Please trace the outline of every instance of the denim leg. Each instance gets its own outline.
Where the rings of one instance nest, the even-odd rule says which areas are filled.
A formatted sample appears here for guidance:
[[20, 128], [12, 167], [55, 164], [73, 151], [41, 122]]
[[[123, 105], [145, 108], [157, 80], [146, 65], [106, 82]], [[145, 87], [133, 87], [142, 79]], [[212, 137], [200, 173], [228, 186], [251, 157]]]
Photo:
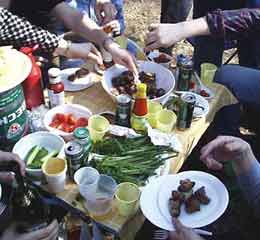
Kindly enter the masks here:
[[256, 109], [260, 109], [260, 70], [257, 70], [236, 65], [227, 65], [223, 66], [216, 72], [214, 81], [227, 87], [237, 99], [240, 103], [249, 105], [256, 108]]

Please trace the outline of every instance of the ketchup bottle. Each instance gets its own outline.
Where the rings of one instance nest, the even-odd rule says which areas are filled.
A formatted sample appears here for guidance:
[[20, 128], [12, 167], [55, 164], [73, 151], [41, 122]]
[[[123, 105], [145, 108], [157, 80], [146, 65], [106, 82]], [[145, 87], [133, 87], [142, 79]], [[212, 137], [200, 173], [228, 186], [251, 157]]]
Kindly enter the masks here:
[[44, 104], [44, 98], [41, 80], [42, 76], [40, 68], [36, 63], [35, 58], [33, 55], [33, 52], [38, 49], [39, 45], [37, 45], [32, 48], [28, 47], [23, 47], [19, 50], [30, 58], [32, 64], [32, 68], [30, 73], [26, 80], [22, 84], [25, 97], [26, 104], [26, 108], [29, 110], [42, 104]]

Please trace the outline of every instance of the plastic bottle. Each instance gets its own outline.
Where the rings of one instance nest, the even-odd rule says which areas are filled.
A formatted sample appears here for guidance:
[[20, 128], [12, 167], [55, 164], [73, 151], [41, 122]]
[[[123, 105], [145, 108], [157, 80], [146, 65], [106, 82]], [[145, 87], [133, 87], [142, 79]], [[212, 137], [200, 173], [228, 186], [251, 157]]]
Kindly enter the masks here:
[[60, 69], [58, 68], [50, 68], [48, 71], [49, 78], [48, 93], [50, 104], [50, 106], [51, 108], [56, 106], [64, 104], [65, 100], [64, 89], [64, 85], [60, 78], [59, 77], [60, 73]]
[[142, 83], [138, 84], [137, 85], [137, 92], [135, 97], [135, 101], [132, 113], [131, 120], [131, 125], [134, 130], [142, 132], [146, 130], [146, 125], [147, 119], [146, 121], [146, 116], [148, 112], [147, 101], [147, 95], [146, 90], [147, 92], [147, 88], [146, 84]]
[[36, 64], [35, 57], [33, 56], [33, 52], [38, 49], [38, 45], [36, 45], [36, 46], [32, 48], [28, 47], [23, 47], [19, 50], [30, 58], [32, 65], [31, 73], [29, 75], [26, 80], [22, 84], [25, 97], [26, 104], [26, 108], [30, 110], [35, 107], [39, 106], [44, 103], [44, 98], [41, 80], [42, 80], [42, 76], [40, 67]]

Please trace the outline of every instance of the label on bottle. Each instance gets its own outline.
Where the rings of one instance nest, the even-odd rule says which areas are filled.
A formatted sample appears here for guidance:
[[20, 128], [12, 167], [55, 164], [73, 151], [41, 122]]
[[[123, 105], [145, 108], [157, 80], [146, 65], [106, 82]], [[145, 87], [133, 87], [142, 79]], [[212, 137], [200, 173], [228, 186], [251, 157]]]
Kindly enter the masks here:
[[59, 93], [56, 93], [52, 90], [48, 89], [48, 94], [50, 102], [51, 109], [52, 108], [56, 106], [61, 105], [65, 103], [65, 96], [64, 91]]

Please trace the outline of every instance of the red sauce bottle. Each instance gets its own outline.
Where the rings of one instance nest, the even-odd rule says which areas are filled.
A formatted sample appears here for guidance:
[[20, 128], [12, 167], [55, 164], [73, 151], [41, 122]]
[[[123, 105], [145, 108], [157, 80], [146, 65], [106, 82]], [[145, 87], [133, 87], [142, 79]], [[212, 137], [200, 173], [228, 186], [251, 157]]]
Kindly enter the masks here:
[[41, 79], [42, 81], [42, 76], [40, 67], [36, 64], [35, 57], [33, 56], [33, 52], [38, 48], [38, 45], [32, 48], [28, 47], [23, 47], [19, 50], [30, 58], [32, 64], [32, 68], [30, 73], [26, 80], [22, 83], [26, 104], [26, 108], [30, 110], [34, 107], [41, 106], [39, 105], [44, 104], [44, 98]]
[[147, 95], [146, 90], [147, 92], [147, 88], [146, 84], [142, 83], [138, 84], [137, 85], [137, 92], [135, 97], [135, 101], [132, 113], [131, 120], [131, 127], [137, 131], [139, 131], [141, 132], [146, 130], [146, 116], [148, 112], [147, 101]]
[[60, 74], [60, 69], [56, 68], [50, 68], [48, 71], [49, 78], [48, 93], [50, 104], [50, 106], [51, 108], [56, 106], [64, 104], [65, 102], [64, 85], [59, 76]]

